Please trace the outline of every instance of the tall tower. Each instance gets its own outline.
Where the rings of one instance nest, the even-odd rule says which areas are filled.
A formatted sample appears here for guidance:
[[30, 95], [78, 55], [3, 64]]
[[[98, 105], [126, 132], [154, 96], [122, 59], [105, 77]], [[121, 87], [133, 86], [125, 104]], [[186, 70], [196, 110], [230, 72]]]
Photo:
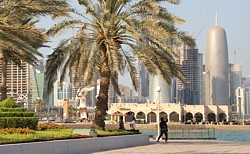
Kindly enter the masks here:
[[205, 87], [206, 85], [205, 92], [205, 104], [208, 105], [228, 105], [230, 104], [229, 97], [229, 83], [228, 70], [229, 66], [228, 61], [228, 55], [227, 40], [225, 31], [222, 27], [218, 25], [216, 20], [216, 24], [212, 27], [210, 29], [207, 35], [206, 50], [206, 63], [205, 70], [206, 76]]
[[203, 70], [202, 61], [202, 55], [203, 54], [199, 53], [198, 49], [193, 48], [189, 48], [185, 45], [179, 52], [180, 57], [177, 61], [177, 63], [179, 63], [181, 68], [185, 75], [186, 86], [178, 79], [177, 78], [178, 94], [178, 98], [177, 102], [179, 102], [191, 105], [197, 105], [202, 104], [201, 100], [202, 88], [202, 68]]
[[144, 65], [145, 64], [139, 64], [140, 66], [140, 72], [141, 86], [140, 85], [141, 89], [141, 96], [145, 97], [149, 97], [149, 75]]
[[[149, 98], [152, 102], [156, 102], [156, 103], [160, 100], [160, 104], [161, 103], [170, 103], [174, 101], [171, 101], [171, 88], [163, 81], [162, 77], [157, 75], [158, 76], [155, 76], [149, 75]], [[158, 93], [156, 88], [158, 87], [156, 86], [160, 86], [161, 88], [160, 95], [160, 99], [158, 98], [159, 97], [159, 93]]]

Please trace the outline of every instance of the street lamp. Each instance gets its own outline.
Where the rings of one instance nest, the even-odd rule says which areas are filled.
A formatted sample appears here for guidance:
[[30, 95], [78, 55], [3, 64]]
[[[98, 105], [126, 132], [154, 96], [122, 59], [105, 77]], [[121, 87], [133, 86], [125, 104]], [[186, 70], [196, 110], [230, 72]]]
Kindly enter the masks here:
[[244, 112], [242, 113], [243, 119], [243, 125], [245, 125], [245, 113]]
[[157, 119], [157, 132], [159, 137], [160, 133], [160, 96], [161, 86], [157, 86], [156, 89], [156, 90], [158, 94], [158, 98], [157, 111], [158, 111], [157, 116], [158, 114]]

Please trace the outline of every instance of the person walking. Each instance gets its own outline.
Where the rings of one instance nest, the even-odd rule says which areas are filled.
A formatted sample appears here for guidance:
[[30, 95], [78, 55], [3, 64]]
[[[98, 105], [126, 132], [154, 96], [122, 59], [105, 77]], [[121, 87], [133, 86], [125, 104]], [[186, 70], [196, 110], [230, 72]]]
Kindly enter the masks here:
[[135, 130], [136, 126], [135, 127], [136, 121], [135, 117], [133, 117], [132, 119], [132, 123], [131, 121], [130, 126], [131, 130]]
[[160, 133], [158, 139], [157, 137], [157, 142], [159, 142], [159, 140], [162, 136], [164, 132], [165, 138], [165, 142], [167, 142], [168, 138], [168, 126], [167, 125], [168, 119], [165, 121], [163, 117], [161, 117], [160, 122]]

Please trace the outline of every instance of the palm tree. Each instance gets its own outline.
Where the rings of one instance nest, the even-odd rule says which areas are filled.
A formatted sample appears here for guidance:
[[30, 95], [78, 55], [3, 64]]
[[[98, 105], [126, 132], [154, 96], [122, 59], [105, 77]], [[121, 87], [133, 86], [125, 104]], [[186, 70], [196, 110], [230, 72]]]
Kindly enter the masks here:
[[44, 102], [41, 98], [36, 98], [33, 103], [34, 103], [34, 110], [35, 112], [39, 112], [46, 108], [46, 106]]
[[[46, 77], [49, 82], [49, 91], [56, 79], [56, 71], [62, 67], [61, 81], [63, 81], [67, 66], [72, 70], [77, 69], [74, 73], [74, 81], [92, 83], [100, 76], [100, 90], [97, 99], [95, 114], [95, 119], [92, 125], [97, 129], [105, 130], [105, 125], [104, 121], [106, 116], [109, 86], [112, 83], [118, 94], [120, 94], [117, 81], [119, 73], [123, 75], [126, 69], [130, 74], [133, 85], [137, 91], [139, 83], [137, 78], [138, 74], [135, 64], [138, 60], [146, 66], [148, 72], [153, 75], [160, 75], [166, 83], [171, 84], [172, 77], [175, 76], [184, 81], [184, 75], [178, 66], [175, 62], [175, 54], [171, 46], [174, 43], [184, 42], [194, 47], [194, 40], [183, 32], [178, 30], [175, 26], [175, 24], [184, 22], [184, 20], [170, 13], [160, 5], [161, 0], [140, 0], [136, 1], [128, 0], [100, 0], [95, 5], [93, 0], [78, 0], [79, 4], [83, 6], [86, 14], [77, 13], [84, 18], [81, 20], [66, 20], [57, 24], [48, 31], [48, 35], [53, 36], [65, 29], [74, 26], [79, 27], [77, 34], [74, 38], [67, 39], [61, 42], [51, 55], [48, 56], [46, 68]], [[166, 0], [174, 4], [178, 4], [179, 0]]]
[[6, 84], [7, 70], [7, 66], [8, 62], [13, 62], [21, 67], [21, 61], [24, 61], [32, 65], [37, 65], [37, 57], [43, 57], [42, 53], [41, 53], [36, 50], [40, 47], [43, 47], [43, 43], [49, 40], [44, 30], [36, 28], [34, 24], [38, 21], [33, 19], [36, 17], [49, 15], [55, 18], [61, 16], [67, 15], [70, 11], [69, 5], [66, 1], [60, 0], [41, 1], [41, 0], [24, 1], [16, 0], [8, 1], [10, 0], [4, 0], [0, 2], [0, 54], [1, 52], [0, 59], [2, 62], [1, 87], [0, 86], [1, 100], [8, 98], [7, 97], [7, 89]]

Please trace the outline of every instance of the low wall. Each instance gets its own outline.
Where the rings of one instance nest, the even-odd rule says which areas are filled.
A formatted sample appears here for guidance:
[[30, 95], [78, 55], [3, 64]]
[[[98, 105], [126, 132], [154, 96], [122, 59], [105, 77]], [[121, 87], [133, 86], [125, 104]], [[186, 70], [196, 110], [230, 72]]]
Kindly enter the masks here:
[[36, 142], [26, 143], [14, 144], [0, 145], [0, 154], [77, 154], [81, 154], [90, 153], [114, 149], [118, 149], [123, 148], [135, 146], [140, 146], [149, 144], [149, 139], [148, 135], [142, 134], [137, 134], [135, 135], [124, 135], [122, 136], [104, 137], [91, 138], [77, 139], [62, 140], [52, 141]]

